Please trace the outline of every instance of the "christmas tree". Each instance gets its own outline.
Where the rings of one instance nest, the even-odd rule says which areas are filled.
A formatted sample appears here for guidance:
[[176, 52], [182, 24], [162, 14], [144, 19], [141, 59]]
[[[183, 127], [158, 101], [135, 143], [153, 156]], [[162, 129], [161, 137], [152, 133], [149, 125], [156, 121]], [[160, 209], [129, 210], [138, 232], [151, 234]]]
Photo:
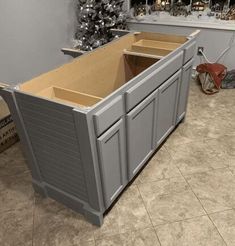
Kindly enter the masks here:
[[76, 41], [75, 48], [79, 49], [83, 51], [89, 51], [94, 49], [112, 40], [117, 37], [112, 34], [111, 29], [126, 29], [126, 15], [123, 11], [123, 6], [124, 0], [78, 0], [78, 15], [77, 13], [78, 24], [76, 33], [75, 37]]

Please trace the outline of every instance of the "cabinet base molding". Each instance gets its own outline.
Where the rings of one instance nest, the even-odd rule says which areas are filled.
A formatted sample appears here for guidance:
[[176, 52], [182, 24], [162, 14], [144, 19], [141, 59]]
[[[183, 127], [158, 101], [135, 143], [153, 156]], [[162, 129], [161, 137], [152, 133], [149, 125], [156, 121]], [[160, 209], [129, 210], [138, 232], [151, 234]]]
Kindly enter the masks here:
[[103, 213], [95, 210], [91, 208], [89, 204], [69, 194], [58, 189], [57, 188], [46, 183], [38, 183], [37, 181], [33, 180], [32, 182], [35, 193], [36, 192], [46, 199], [47, 198], [51, 198], [60, 203], [61, 203], [67, 207], [68, 207], [74, 211], [84, 215], [86, 219], [86, 220], [95, 225], [100, 226], [103, 224]]

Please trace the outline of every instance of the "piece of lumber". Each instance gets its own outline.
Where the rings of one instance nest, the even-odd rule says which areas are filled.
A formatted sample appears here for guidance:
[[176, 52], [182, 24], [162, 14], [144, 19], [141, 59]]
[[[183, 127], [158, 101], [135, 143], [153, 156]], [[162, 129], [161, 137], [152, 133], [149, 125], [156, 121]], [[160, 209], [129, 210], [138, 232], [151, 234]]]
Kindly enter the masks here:
[[149, 54], [137, 52], [132, 51], [124, 49], [123, 52], [126, 56], [127, 55], [137, 56], [151, 58], [158, 59], [158, 60], [163, 58], [163, 56]]

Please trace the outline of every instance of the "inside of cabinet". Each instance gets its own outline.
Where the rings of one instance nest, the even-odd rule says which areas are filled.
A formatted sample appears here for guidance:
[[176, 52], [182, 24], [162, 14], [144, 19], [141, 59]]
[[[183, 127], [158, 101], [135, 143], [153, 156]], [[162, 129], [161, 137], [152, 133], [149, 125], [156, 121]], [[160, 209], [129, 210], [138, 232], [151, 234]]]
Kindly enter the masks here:
[[163, 41], [159, 41], [147, 39], [142, 39], [132, 44], [131, 48], [129, 50], [125, 50], [125, 53], [131, 55], [136, 55], [150, 57], [155, 57], [160, 59], [167, 55], [174, 50], [178, 48], [181, 44], [182, 43], [171, 42]]
[[36, 95], [50, 99], [51, 99], [62, 102], [69, 102], [73, 104], [78, 105], [81, 107], [87, 106], [91, 106], [97, 103], [101, 100], [104, 98], [102, 98], [90, 95], [83, 93], [77, 92], [75, 91], [53, 86], [54, 87], [45, 88], [47, 89], [43, 90]]
[[178, 47], [183, 43], [187, 41], [187, 37], [152, 33], [131, 33], [116, 40], [91, 52], [88, 52], [69, 63], [24, 83], [19, 86], [20, 90], [31, 94], [55, 101], [64, 102], [81, 107], [89, 107], [94, 105], [126, 83]]

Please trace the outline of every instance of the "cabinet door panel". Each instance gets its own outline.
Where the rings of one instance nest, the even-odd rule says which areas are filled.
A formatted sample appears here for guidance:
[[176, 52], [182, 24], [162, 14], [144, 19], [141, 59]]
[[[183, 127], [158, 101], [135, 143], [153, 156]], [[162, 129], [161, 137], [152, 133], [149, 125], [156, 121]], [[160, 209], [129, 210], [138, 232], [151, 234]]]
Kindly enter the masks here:
[[154, 150], [154, 138], [155, 134], [156, 112], [157, 96], [158, 90], [156, 90], [141, 103], [132, 110], [127, 116], [127, 137], [128, 165], [128, 169], [129, 179], [132, 179], [152, 153]]
[[124, 127], [124, 123], [122, 118], [117, 123], [108, 130], [100, 137], [98, 139], [98, 148], [101, 171], [102, 182], [104, 194], [104, 200], [106, 208], [110, 207], [109, 206], [122, 190], [125, 186], [127, 182], [126, 173], [126, 155], [125, 146]]
[[186, 111], [188, 101], [188, 97], [190, 84], [191, 77], [194, 60], [190, 60], [186, 65], [184, 65], [182, 72], [182, 77], [180, 85], [179, 94], [178, 106], [177, 117], [177, 123], [178, 123], [184, 118]]
[[177, 98], [178, 94], [178, 88], [181, 75], [181, 70], [180, 70], [170, 78], [159, 88], [158, 108], [157, 125], [156, 123], [157, 133], [157, 137], [156, 144], [159, 145], [170, 133], [174, 128], [175, 127], [176, 119]]

